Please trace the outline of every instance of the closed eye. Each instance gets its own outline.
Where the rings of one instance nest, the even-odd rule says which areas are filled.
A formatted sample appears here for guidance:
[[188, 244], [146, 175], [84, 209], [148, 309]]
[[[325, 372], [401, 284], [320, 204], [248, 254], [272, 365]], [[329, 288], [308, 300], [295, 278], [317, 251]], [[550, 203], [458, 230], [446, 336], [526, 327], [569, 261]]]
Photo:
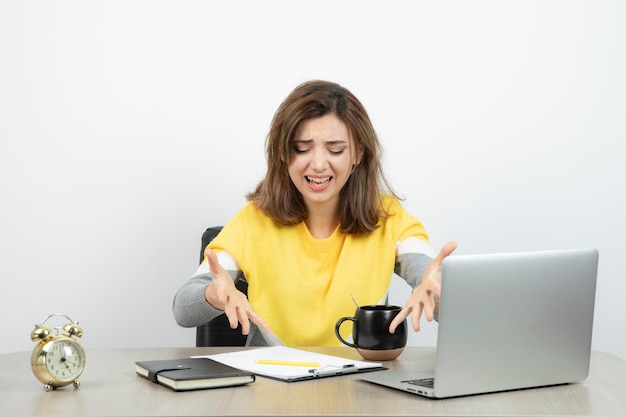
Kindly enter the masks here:
[[[343, 154], [348, 147], [345, 141], [338, 140], [336, 141], [332, 141], [326, 142], [327, 149], [330, 154], [335, 155], [339, 155]], [[313, 148], [312, 144], [313, 140], [294, 140], [293, 152], [297, 154], [304, 154], [308, 152]]]
[[329, 152], [330, 153], [334, 155], [339, 155], [343, 153], [347, 148], [347, 142], [342, 140], [335, 140], [331, 141], [327, 141], [326, 144], [327, 148]]

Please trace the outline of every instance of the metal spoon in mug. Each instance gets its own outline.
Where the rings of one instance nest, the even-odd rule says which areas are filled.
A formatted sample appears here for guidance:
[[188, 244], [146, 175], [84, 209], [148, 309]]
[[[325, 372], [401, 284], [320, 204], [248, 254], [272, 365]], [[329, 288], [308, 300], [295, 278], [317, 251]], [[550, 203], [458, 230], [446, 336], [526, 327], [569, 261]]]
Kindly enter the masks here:
[[358, 304], [352, 295], [350, 295], [351, 298], [355, 305], [356, 305], [357, 309], [360, 308]]

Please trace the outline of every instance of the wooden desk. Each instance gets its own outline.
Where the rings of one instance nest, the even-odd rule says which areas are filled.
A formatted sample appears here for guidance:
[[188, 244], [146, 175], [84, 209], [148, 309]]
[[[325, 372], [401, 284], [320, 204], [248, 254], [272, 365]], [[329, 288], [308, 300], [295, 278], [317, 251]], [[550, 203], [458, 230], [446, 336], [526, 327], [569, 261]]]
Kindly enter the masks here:
[[[360, 381], [357, 374], [290, 383], [282, 382], [260, 377], [252, 384], [242, 387], [176, 393], [135, 375], [134, 362], [140, 360], [169, 359], [222, 352], [232, 348], [161, 348], [157, 349], [87, 349], [87, 367], [81, 379], [81, 387], [76, 390], [69, 386], [55, 391], [45, 392], [42, 385], [34, 377], [30, 368], [30, 351], [0, 355], [0, 416], [164, 416], [235, 415], [461, 415], [471, 416], [568, 415], [626, 416], [626, 362], [613, 355], [597, 352], [592, 353], [590, 377], [582, 383], [441, 400], [427, 399]], [[391, 369], [408, 369], [434, 366], [435, 348], [408, 347], [397, 361], [384, 362]], [[361, 359], [354, 350], [347, 348], [312, 348], [313, 351], [355, 359]]]

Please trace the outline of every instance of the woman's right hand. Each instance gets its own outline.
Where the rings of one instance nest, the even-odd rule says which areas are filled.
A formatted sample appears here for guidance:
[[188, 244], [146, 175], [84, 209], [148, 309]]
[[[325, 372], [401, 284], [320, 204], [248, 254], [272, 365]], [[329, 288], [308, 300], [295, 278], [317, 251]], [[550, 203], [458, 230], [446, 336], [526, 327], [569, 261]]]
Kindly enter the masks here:
[[245, 294], [244, 294], [236, 288], [231, 277], [225, 269], [219, 264], [217, 256], [215, 252], [208, 248], [205, 251], [205, 256], [208, 261], [211, 275], [213, 282], [205, 288], [205, 299], [214, 307], [224, 311], [227, 317], [231, 328], [235, 329], [240, 322], [242, 326], [242, 332], [245, 336], [249, 333], [251, 321], [268, 333], [272, 333], [269, 325], [259, 316], [253, 310]]

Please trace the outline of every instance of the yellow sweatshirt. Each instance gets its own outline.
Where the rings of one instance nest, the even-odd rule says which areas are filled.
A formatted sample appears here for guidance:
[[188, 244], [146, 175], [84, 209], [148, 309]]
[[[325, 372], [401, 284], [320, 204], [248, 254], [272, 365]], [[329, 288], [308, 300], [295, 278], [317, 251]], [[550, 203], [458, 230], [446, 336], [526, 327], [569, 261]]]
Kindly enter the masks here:
[[[293, 226], [278, 225], [250, 203], [237, 213], [209, 246], [216, 251], [226, 251], [233, 257], [249, 283], [248, 298], [253, 308], [271, 327], [273, 332], [288, 346], [335, 346], [340, 344], [334, 333], [335, 323], [339, 318], [354, 315], [355, 309], [351, 296], [361, 305], [377, 304], [383, 301], [387, 292], [398, 254], [398, 245], [410, 238], [418, 238], [427, 248], [428, 236], [422, 224], [405, 210], [395, 198], [386, 197], [384, 203], [391, 216], [381, 220], [379, 228], [369, 234], [355, 235], [341, 233], [338, 229], [327, 239], [313, 239], [304, 223]], [[342, 326], [343, 336], [347, 339], [351, 330], [349, 326]]]

